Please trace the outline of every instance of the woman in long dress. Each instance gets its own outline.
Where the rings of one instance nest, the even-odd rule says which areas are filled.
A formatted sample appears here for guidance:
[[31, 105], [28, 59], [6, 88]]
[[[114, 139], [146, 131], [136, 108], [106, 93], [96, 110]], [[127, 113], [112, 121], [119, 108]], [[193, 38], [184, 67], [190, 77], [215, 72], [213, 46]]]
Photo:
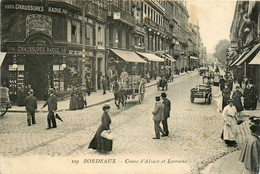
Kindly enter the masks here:
[[226, 83], [225, 87], [222, 92], [223, 97], [222, 108], [223, 111], [224, 107], [228, 105], [228, 101], [230, 98], [231, 93], [230, 89], [229, 89], [227, 84]]
[[101, 135], [102, 131], [106, 130], [110, 130], [111, 119], [109, 115], [110, 106], [108, 105], [104, 105], [103, 108], [104, 114], [103, 112], [102, 119], [102, 123], [99, 127], [94, 137], [90, 143], [89, 148], [95, 149], [96, 150], [101, 153], [106, 153], [112, 151], [112, 149], [113, 141], [102, 137]]
[[241, 98], [243, 95], [241, 91], [240, 92], [240, 88], [238, 85], [236, 88], [236, 92], [235, 90], [232, 96], [232, 98], [234, 102], [234, 105], [236, 108], [239, 115], [242, 110], [243, 112], [243, 107], [242, 105]]
[[224, 108], [223, 113], [224, 120], [223, 129], [223, 139], [227, 145], [228, 146], [235, 146], [237, 144], [236, 141], [236, 124], [236, 118], [237, 112], [236, 108], [233, 104], [233, 100], [228, 100], [228, 102], [229, 104]]
[[71, 95], [69, 107], [70, 110], [77, 110], [78, 108], [78, 101], [77, 96], [78, 98], [76, 89], [77, 88], [73, 87], [73, 92], [72, 90]]

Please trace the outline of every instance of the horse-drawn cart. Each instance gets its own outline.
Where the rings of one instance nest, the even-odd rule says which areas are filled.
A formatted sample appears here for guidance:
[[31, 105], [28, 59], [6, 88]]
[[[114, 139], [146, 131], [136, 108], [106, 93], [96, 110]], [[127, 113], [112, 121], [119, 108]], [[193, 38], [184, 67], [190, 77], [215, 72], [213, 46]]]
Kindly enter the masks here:
[[133, 100], [134, 99], [137, 97], [138, 97], [138, 102], [141, 104], [144, 98], [145, 90], [145, 84], [144, 79], [141, 79], [140, 76], [136, 75], [130, 75], [127, 79], [119, 81], [120, 82], [115, 82], [114, 87], [115, 103], [119, 109], [120, 105], [120, 103], [124, 106], [126, 103], [127, 99], [130, 99], [130, 96]]
[[0, 116], [6, 115], [5, 114], [10, 107], [11, 109], [11, 103], [9, 97], [9, 89], [5, 87], [0, 87]]

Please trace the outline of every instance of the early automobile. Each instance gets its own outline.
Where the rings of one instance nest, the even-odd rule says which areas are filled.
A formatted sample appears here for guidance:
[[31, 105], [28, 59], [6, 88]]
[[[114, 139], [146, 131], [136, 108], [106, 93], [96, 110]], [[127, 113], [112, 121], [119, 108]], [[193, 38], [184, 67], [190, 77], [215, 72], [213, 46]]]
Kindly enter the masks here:
[[199, 75], [201, 75], [201, 76], [205, 74], [208, 70], [208, 68], [206, 67], [200, 67], [199, 70]]
[[166, 78], [164, 77], [160, 78], [159, 78], [157, 82], [157, 89], [160, 90], [160, 86], [164, 92], [164, 89], [168, 90], [168, 82]]
[[196, 86], [197, 87], [191, 89], [190, 99], [193, 104], [195, 100], [195, 98], [203, 98], [205, 99], [205, 103], [210, 104], [211, 104], [212, 98], [212, 90], [210, 85], [204, 84], [203, 84]]
[[11, 109], [11, 103], [9, 97], [9, 89], [6, 87], [4, 87], [0, 86], [0, 116], [6, 115], [5, 114], [10, 107]]

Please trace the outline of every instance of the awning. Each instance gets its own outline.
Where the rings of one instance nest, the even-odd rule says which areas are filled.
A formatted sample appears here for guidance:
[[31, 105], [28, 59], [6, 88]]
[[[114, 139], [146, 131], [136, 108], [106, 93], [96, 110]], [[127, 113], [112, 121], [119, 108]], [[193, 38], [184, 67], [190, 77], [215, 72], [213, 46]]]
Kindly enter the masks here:
[[136, 53], [146, 58], [150, 61], [159, 62], [164, 62], [164, 59], [163, 59], [158, 56], [154, 54], [148, 53], [144, 53], [138, 52]]
[[195, 60], [199, 60], [199, 58], [192, 56], [190, 56], [190, 58]]
[[260, 52], [257, 53], [257, 54], [249, 64], [250, 65], [260, 65]]
[[130, 51], [119, 50], [115, 49], [110, 49], [110, 50], [122, 59], [126, 61], [127, 62], [133, 62], [144, 63], [148, 63], [144, 60], [134, 52]]
[[242, 58], [239, 62], [238, 60], [238, 64], [237, 62], [236, 65], [239, 66], [251, 56], [260, 46], [260, 43], [256, 45]]
[[2, 64], [6, 55], [6, 53], [4, 52], [0, 52], [1, 53], [0, 56], [0, 68]]
[[235, 60], [229, 65], [232, 66], [233, 66], [245, 56], [248, 52], [246, 51], [241, 54], [243, 55], [241, 55]]
[[171, 55], [167, 54], [164, 54], [168, 57], [169, 57], [172, 62], [176, 62], [176, 61]]

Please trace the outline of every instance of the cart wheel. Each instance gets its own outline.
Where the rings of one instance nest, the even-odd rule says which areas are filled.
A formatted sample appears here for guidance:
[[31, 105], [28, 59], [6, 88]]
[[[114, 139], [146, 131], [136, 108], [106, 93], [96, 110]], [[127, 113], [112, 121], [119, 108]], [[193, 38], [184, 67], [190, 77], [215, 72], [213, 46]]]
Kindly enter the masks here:
[[8, 109], [8, 105], [1, 105], [0, 108], [0, 115], [1, 113], [0, 117], [1, 116], [5, 115]]
[[194, 97], [192, 96], [190, 96], [191, 103], [194, 103]]
[[212, 97], [213, 96], [209, 95], [207, 100], [207, 104], [211, 104], [212, 98]]

